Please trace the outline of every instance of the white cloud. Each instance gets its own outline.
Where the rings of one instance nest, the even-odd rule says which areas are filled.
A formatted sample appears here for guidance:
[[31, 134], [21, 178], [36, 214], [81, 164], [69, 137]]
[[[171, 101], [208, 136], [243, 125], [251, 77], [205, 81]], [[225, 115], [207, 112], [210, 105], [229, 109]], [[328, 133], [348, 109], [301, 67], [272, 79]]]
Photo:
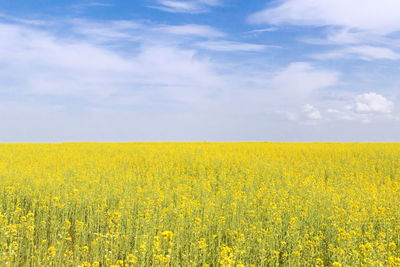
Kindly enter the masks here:
[[214, 6], [221, 5], [221, 1], [215, 0], [191, 0], [193, 1], [183, 0], [179, 1], [173, 0], [158, 0], [159, 5], [151, 7], [154, 8], [162, 10], [167, 12], [178, 13], [201, 13], [209, 11], [209, 6]]
[[332, 71], [320, 70], [316, 68], [311, 64], [306, 62], [296, 62], [290, 64], [287, 68], [280, 72], [272, 79], [272, 83], [275, 88], [279, 88], [281, 92], [289, 97], [294, 99], [308, 95], [314, 91], [318, 89], [334, 85], [338, 82], [339, 73]]
[[198, 47], [204, 49], [216, 51], [224, 51], [228, 52], [237, 51], [259, 51], [263, 50], [269, 46], [264, 45], [247, 43], [240, 42], [226, 41], [207, 41], [205, 42], [200, 42], [195, 45]]
[[391, 113], [393, 109], [394, 106], [392, 102], [387, 99], [383, 96], [376, 93], [370, 92], [372, 93], [367, 93], [360, 95], [359, 94], [356, 98], [355, 110], [358, 112], [363, 113]]
[[213, 38], [225, 36], [225, 33], [222, 32], [212, 27], [205, 25], [189, 24], [185, 24], [187, 25], [169, 25], [161, 26], [159, 29], [164, 32], [179, 35], [190, 35], [203, 37], [208, 38]]
[[384, 59], [399, 60], [400, 56], [396, 51], [400, 41], [394, 34], [400, 31], [400, 16], [398, 16], [398, 10], [400, 10], [400, 2], [396, 0], [385, 0], [381, 1], [371, 0], [354, 0], [350, 1], [342, 0], [282, 0], [271, 6], [254, 14], [249, 17], [249, 22], [257, 24], [267, 24], [280, 26], [285, 25], [316, 27], [323, 27], [322, 32], [327, 36], [323, 37], [303, 37], [299, 39], [309, 44], [330, 45], [341, 45], [341, 48], [325, 53], [315, 55], [316, 59], [339, 58], [356, 57], [365, 60]]
[[172, 25], [161, 25], [153, 23], [137, 22], [124, 20], [108, 21], [93, 21], [82, 19], [73, 19], [66, 22], [71, 25], [74, 33], [82, 36], [80, 37], [88, 38], [92, 41], [104, 43], [112, 43], [115, 45], [127, 42], [145, 42], [157, 44], [160, 39], [164, 42], [168, 39], [170, 43], [178, 43], [183, 39], [177, 39], [176, 35], [184, 37], [188, 36], [212, 39], [218, 38], [226, 36], [225, 33], [213, 27], [206, 25], [194, 24]]
[[[207, 57], [208, 53], [213, 56], [219, 51], [262, 51], [269, 46], [225, 41], [214, 42], [215, 47], [222, 46], [211, 53], [205, 50], [198, 51], [198, 38], [187, 38], [188, 25], [183, 25], [160, 32], [160, 28], [169, 26], [149, 23], [139, 23], [127, 21], [109, 21], [105, 22], [81, 20], [72, 20], [59, 27], [67, 30], [60, 36], [52, 27], [33, 24], [0, 23], [0, 96], [11, 95], [15, 102], [0, 99], [0, 119], [11, 134], [0, 133], [1, 140], [15, 140], [25, 134], [26, 140], [55, 140], [155, 140], [210, 140], [210, 130], [215, 140], [268, 139], [273, 128], [278, 139], [282, 137], [280, 125], [287, 123], [300, 125], [302, 120], [320, 124], [329, 121], [329, 116], [338, 117], [322, 110], [319, 100], [330, 87], [339, 86], [339, 72], [307, 62], [294, 62], [280, 67], [252, 53], [244, 60], [240, 57]], [[395, 112], [386, 112], [373, 101], [360, 95], [348, 101], [352, 108], [346, 109], [335, 106], [331, 108], [360, 120], [387, 117]], [[196, 37], [205, 37], [215, 28], [199, 27]], [[286, 116], [290, 121], [277, 121], [276, 113]], [[130, 49], [121, 49], [119, 43], [125, 43]], [[293, 126], [288, 133], [289, 140], [295, 131]], [[363, 111], [357, 109], [357, 103], [363, 104]]]
[[375, 121], [384, 120], [393, 121], [398, 119], [393, 113], [395, 107], [393, 102], [389, 100], [385, 97], [379, 94], [374, 92], [373, 92], [350, 96], [347, 100], [334, 107], [329, 108], [326, 110], [327, 114], [333, 119], [348, 121], [358, 121], [364, 123], [371, 123]]
[[201, 101], [209, 92], [221, 86], [220, 78], [214, 73], [212, 64], [205, 58], [195, 57], [195, 51], [161, 44], [156, 46], [142, 43], [137, 52], [129, 54], [121, 54], [109, 47], [96, 44], [97, 39], [92, 39], [90, 34], [84, 38], [75, 39], [58, 37], [49, 32], [19, 25], [0, 24], [0, 76], [8, 78], [0, 80], [0, 89], [19, 94], [56, 95], [76, 97], [90, 101], [95, 102], [111, 95], [115, 97], [127, 95], [143, 100], [143, 104], [151, 102], [154, 97], [158, 99], [173, 99], [179, 101]]
[[336, 27], [327, 29], [325, 38], [319, 38], [313, 37], [301, 38], [301, 40], [305, 42], [310, 44], [325, 45], [339, 45], [343, 44], [348, 45], [364, 44], [369, 45], [388, 45], [393, 44], [393, 40], [385, 36], [376, 33], [365, 31], [357, 30], [346, 28], [339, 28]]
[[[201, 103], [205, 106], [212, 102], [221, 101], [221, 108], [235, 112], [240, 104], [248, 104], [250, 113], [255, 111], [270, 112], [278, 106], [286, 105], [287, 98], [297, 101], [304, 99], [311, 93], [323, 87], [334, 85], [338, 79], [338, 73], [319, 69], [309, 63], [294, 63], [278, 71], [258, 69], [248, 70], [241, 66], [233, 66], [212, 61], [205, 57], [200, 57], [196, 50], [166, 43], [160, 37], [158, 45], [147, 42], [144, 36], [154, 29], [141, 27], [148, 32], [138, 33], [138, 47], [132, 52], [119, 53], [119, 49], [114, 49], [114, 45], [108, 46], [98, 41], [103, 39], [107, 42], [119, 33], [128, 35], [137, 26], [133, 23], [108, 23], [110, 30], [107, 34], [93, 34], [98, 28], [103, 29], [102, 24], [91, 22], [87, 26], [92, 31], [79, 31], [79, 38], [70, 38], [58, 37], [51, 32], [23, 25], [0, 24], [0, 59], [4, 67], [0, 71], [0, 76], [8, 79], [2, 79], [1, 89], [24, 95], [55, 96], [65, 96], [83, 100], [95, 105], [97, 104], [117, 106], [139, 105], [144, 106], [160, 102], [168, 105], [175, 102], [186, 103]], [[258, 51], [265, 46], [251, 44], [220, 41], [225, 51]]]
[[303, 106], [303, 110], [302, 111], [306, 114], [307, 118], [313, 120], [317, 120], [322, 119], [322, 116], [320, 112], [313, 106], [309, 104], [307, 104]]
[[159, 3], [161, 6], [158, 7], [159, 9], [170, 12], [176, 12], [191, 13], [195, 13], [202, 12], [205, 10], [201, 8], [194, 2], [174, 1], [164, 0], [160, 0]]
[[214, 73], [212, 64], [206, 59], [202, 59], [195, 57], [196, 52], [192, 50], [179, 49], [172, 47], [145, 47], [139, 55], [134, 59], [135, 70], [133, 73], [137, 80], [137, 83], [145, 83], [146, 87], [158, 90], [163, 94], [165, 98], [171, 98], [177, 100], [191, 102], [201, 102], [209, 94], [214, 91], [218, 91], [218, 87], [223, 86], [223, 81], [218, 75]]
[[139, 23], [126, 20], [120, 20], [103, 22], [99, 21], [93, 21], [82, 19], [73, 19], [67, 22], [72, 25], [73, 31], [75, 34], [79, 34], [94, 41], [101, 42], [116, 42], [124, 40], [127, 41], [136, 41], [141, 38], [137, 35], [137, 31], [147, 27], [144, 25]]
[[[304, 113], [303, 106], [307, 103], [313, 103], [315, 96], [321, 95], [328, 88], [339, 84], [339, 73], [331, 70], [322, 69], [308, 62], [294, 62], [285, 67], [275, 71], [260, 71], [248, 70], [238, 67], [236, 72], [232, 73], [226, 78], [229, 82], [230, 90], [223, 95], [230, 95], [227, 99], [232, 101], [222, 106], [229, 108], [236, 107], [241, 107], [240, 113], [248, 114], [248, 116], [254, 116], [254, 114], [272, 114], [284, 117], [290, 121], [301, 121], [304, 119], [309, 120], [312, 118], [316, 119], [319, 113], [308, 110], [308, 114]], [[321, 111], [319, 116], [323, 117]], [[307, 115], [312, 116], [307, 119]]]
[[224, 1], [220, 0], [196, 0], [199, 2], [207, 5], [214, 6], [222, 5], [222, 2]]
[[379, 1], [373, 0], [354, 0], [350, 1], [344, 0], [284, 0], [275, 7], [271, 7], [254, 14], [250, 17], [250, 21], [254, 23], [265, 23], [279, 25], [284, 24], [318, 26], [337, 26], [345, 28], [369, 31], [384, 34], [395, 32], [400, 30], [400, 16], [397, 14], [400, 9], [400, 2], [396, 0], [383, 0]]
[[[296, 121], [301, 125], [307, 125], [311, 126], [319, 124], [329, 123], [333, 125], [339, 122], [349, 122], [365, 124], [384, 122], [394, 122], [399, 121], [400, 118], [393, 113], [394, 109], [394, 103], [383, 96], [374, 92], [373, 92], [356, 95], [348, 93], [346, 97], [342, 94], [341, 100], [335, 102], [323, 101], [313, 102], [317, 105], [327, 107], [323, 110], [316, 108], [314, 104], [304, 104], [299, 112], [289, 111], [278, 112], [278, 114], [283, 114], [289, 120]], [[312, 100], [311, 98], [307, 100]]]
[[400, 58], [400, 55], [397, 53], [388, 48], [383, 47], [363, 46], [352, 46], [354, 47], [349, 47], [345, 49], [346, 53], [360, 55], [358, 56], [363, 57], [367, 59], [390, 59], [394, 60]]
[[312, 56], [319, 59], [343, 58], [348, 57], [356, 57], [360, 58], [364, 60], [383, 59], [395, 60], [400, 59], [400, 54], [399, 54], [388, 48], [384, 47], [377, 47], [365, 45], [361, 46], [352, 46], [337, 50], [331, 51], [326, 53], [316, 54]]
[[269, 28], [265, 28], [257, 29], [245, 32], [247, 34], [255, 34], [253, 35], [261, 34], [267, 32], [273, 32], [278, 30], [278, 28], [274, 27], [267, 27]]

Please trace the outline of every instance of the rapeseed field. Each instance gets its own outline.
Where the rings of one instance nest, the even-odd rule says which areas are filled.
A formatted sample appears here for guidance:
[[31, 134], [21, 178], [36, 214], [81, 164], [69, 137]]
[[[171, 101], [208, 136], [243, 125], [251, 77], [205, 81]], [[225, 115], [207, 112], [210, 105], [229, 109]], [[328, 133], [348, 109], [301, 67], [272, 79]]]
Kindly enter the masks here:
[[0, 144], [0, 266], [396, 266], [400, 265], [400, 144], [356, 144], [324, 143], [312, 144], [274, 143], [65, 143], [61, 144]]

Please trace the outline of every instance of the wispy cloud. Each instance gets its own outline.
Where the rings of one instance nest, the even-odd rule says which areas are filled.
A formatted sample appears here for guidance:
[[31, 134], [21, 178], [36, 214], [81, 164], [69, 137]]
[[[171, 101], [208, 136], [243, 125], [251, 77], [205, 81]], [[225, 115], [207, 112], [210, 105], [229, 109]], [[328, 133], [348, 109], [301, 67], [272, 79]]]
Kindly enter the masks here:
[[179, 1], [173, 0], [158, 0], [158, 5], [152, 6], [150, 7], [154, 8], [169, 12], [176, 13], [202, 13], [207, 12], [211, 9], [208, 7], [221, 5], [221, 1], [215, 0], [183, 0]]
[[323, 38], [321, 37], [307, 37], [301, 38], [301, 41], [311, 44], [322, 45], [353, 45], [360, 44], [375, 45], [373, 44], [385, 45], [392, 44], [394, 40], [391, 40], [387, 37], [374, 33], [370, 32], [357, 30], [346, 28], [330, 28], [326, 30], [326, 34]]
[[400, 18], [397, 11], [400, 9], [400, 2], [393, 0], [385, 0], [381, 1], [369, 0], [340, 1], [334, 0], [319, 1], [301, 0], [284, 0], [276, 6], [265, 9], [252, 15], [249, 20], [254, 23], [265, 23], [277, 25], [287, 24], [296, 25], [321, 26], [337, 26], [350, 29], [354, 29], [374, 32], [384, 34], [395, 32], [400, 30]]
[[246, 51], [250, 52], [259, 51], [266, 49], [268, 46], [259, 44], [255, 44], [242, 42], [238, 42], [228, 41], [223, 40], [221, 41], [210, 41], [200, 42], [195, 45], [198, 47], [204, 49], [216, 51], [223, 51], [227, 52], [240, 51]]
[[400, 59], [400, 54], [399, 54], [388, 48], [384, 47], [378, 47], [363, 45], [365, 46], [352, 46], [341, 49], [313, 55], [314, 58], [321, 59], [333, 59], [338, 58], [355, 57], [360, 58], [367, 61], [377, 59], [382, 59], [395, 60]]
[[159, 31], [160, 30], [164, 32], [179, 35], [187, 35], [198, 36], [208, 38], [224, 37], [226, 34], [212, 27], [205, 25], [191, 24], [187, 24], [185, 25], [167, 25], [159, 27]]
[[[244, 66], [227, 64], [213, 58], [205, 51], [199, 53], [197, 40], [185, 45], [168, 42], [170, 38], [158, 34], [157, 43], [148, 41], [148, 37], [158, 33], [161, 28], [169, 25], [145, 24], [123, 21], [104, 22], [83, 20], [68, 20], [65, 27], [69, 30], [68, 34], [59, 35], [53, 29], [34, 25], [10, 23], [0, 23], [0, 88], [0, 94], [5, 95], [12, 94], [19, 101], [2, 99], [1, 105], [9, 107], [14, 116], [14, 121], [20, 121], [24, 116], [44, 125], [53, 124], [58, 118], [73, 129], [79, 125], [88, 130], [87, 134], [93, 134], [87, 125], [103, 131], [105, 126], [95, 125], [93, 118], [100, 116], [111, 118], [107, 123], [117, 129], [133, 118], [142, 122], [141, 127], [148, 129], [152, 128], [150, 121], [162, 123], [161, 117], [168, 121], [177, 119], [174, 114], [185, 112], [193, 121], [193, 117], [219, 125], [245, 110], [249, 116], [260, 113], [273, 114], [276, 110], [289, 105], [294, 108], [303, 106], [309, 100], [308, 96], [318, 89], [333, 85], [337, 82], [337, 72], [320, 69], [309, 63], [294, 63], [276, 70], [256, 69], [248, 69]], [[265, 46], [238, 42], [218, 41], [209, 41], [207, 48], [215, 49], [209, 53], [247, 51], [260, 52], [265, 50]], [[178, 41], [189, 27], [177, 28], [173, 25], [174, 32], [165, 31]], [[124, 50], [114, 44], [112, 40], [128, 41], [134, 49]], [[198, 37], [207, 36], [213, 28], [198, 27], [206, 32]], [[64, 133], [74, 136], [72, 131], [60, 126]], [[217, 130], [225, 134], [224, 128]], [[177, 122], [170, 122], [176, 127]], [[218, 119], [214, 114], [220, 114]], [[40, 109], [36, 107], [40, 102]]]
[[302, 37], [299, 39], [309, 44], [320, 45], [335, 45], [341, 47], [325, 53], [319, 53], [313, 56], [318, 59], [347, 58], [358, 58], [364, 60], [387, 59], [396, 60], [400, 58], [396, 51], [400, 40], [394, 34], [400, 31], [400, 18], [397, 14], [397, 10], [400, 9], [400, 2], [393, 0], [378, 1], [370, 0], [340, 1], [333, 0], [321, 1], [299, 0], [285, 0], [251, 15], [248, 19], [249, 22], [256, 24], [267, 24], [276, 27], [282, 26], [319, 27], [324, 37]]
[[[7, 51], [7, 53], [0, 53], [0, 58], [3, 68], [1, 75], [7, 77], [7, 84], [2, 84], [3, 90], [9, 90], [18, 94], [61, 95], [76, 97], [92, 101], [108, 96], [129, 95], [149, 101], [154, 94], [160, 99], [173, 99], [181, 101], [189, 101], [198, 100], [208, 93], [203, 90], [210, 90], [220, 85], [219, 78], [213, 73], [211, 64], [206, 59], [194, 58], [194, 51], [160, 44], [156, 46], [142, 45], [138, 47], [138, 52], [129, 55], [121, 54], [116, 50], [96, 44], [97, 39], [93, 39], [91, 34], [79, 39], [65, 39], [57, 37], [46, 31], [34, 29], [23, 26], [0, 24], [1, 51]], [[147, 92], [146, 88], [153, 88]]]
[[314, 91], [320, 88], [328, 87], [334, 85], [338, 82], [339, 77], [339, 73], [335, 71], [323, 70], [316, 68], [313, 64], [306, 62], [295, 62], [290, 64], [287, 68], [281, 71], [272, 79], [272, 83], [278, 88], [280, 88], [281, 94], [285, 95], [289, 101], [289, 99], [299, 100], [308, 95]]
[[109, 3], [99, 2], [84, 2], [82, 3], [76, 4], [72, 6], [73, 8], [78, 9], [83, 9], [93, 7], [109, 7], [113, 5]]
[[71, 27], [73, 31], [71, 33], [80, 35], [82, 37], [91, 39], [91, 41], [106, 42], [120, 42], [124, 40], [127, 41], [137, 41], [141, 37], [136, 33], [147, 26], [140, 23], [126, 20], [119, 20], [106, 22], [104, 21], [97, 21], [81, 19], [72, 19], [61, 23], [68, 24], [65, 26]]
[[50, 25], [48, 24], [52, 24], [45, 20], [31, 19], [26, 19], [8, 15], [1, 13], [0, 14], [0, 19], [2, 19], [7, 22], [11, 22], [15, 23], [31, 25], [39, 26]]
[[[281, 136], [279, 125], [285, 124], [310, 126], [348, 119], [364, 122], [385, 120], [396, 115], [396, 99], [376, 90], [364, 91], [358, 87], [358, 92], [338, 103], [323, 102], [328, 93], [336, 94], [335, 89], [341, 86], [341, 72], [309, 57], [304, 59], [311, 62], [298, 62], [289, 57], [275, 62], [273, 53], [281, 50], [260, 41], [253, 43], [244, 38], [240, 39], [209, 25], [195, 24], [161, 24], [151, 21], [76, 19], [59, 19], [43, 24], [39, 21], [20, 21], [16, 19], [5, 18], [0, 24], [0, 119], [5, 127], [17, 137], [20, 131], [29, 132], [29, 136], [55, 136], [72, 139], [77, 136], [86, 136], [86, 140], [137, 140], [144, 136], [153, 140], [188, 140], [210, 140], [210, 133], [219, 140], [236, 139], [268, 139], [272, 126], [276, 125], [278, 140]], [[343, 57], [366, 57], [370, 59], [398, 57], [396, 51], [382, 46], [352, 44], [352, 50], [345, 47], [338, 49]], [[217, 1], [196, 1], [203, 8], [222, 3]], [[270, 31], [270, 28], [254, 30], [254, 34]], [[244, 58], [242, 52], [249, 52]], [[282, 120], [281, 115], [290, 120]]]
[[257, 29], [245, 32], [247, 34], [261, 34], [267, 32], [273, 32], [278, 30], [278, 28], [274, 27], [267, 27], [269, 28], [265, 28]]

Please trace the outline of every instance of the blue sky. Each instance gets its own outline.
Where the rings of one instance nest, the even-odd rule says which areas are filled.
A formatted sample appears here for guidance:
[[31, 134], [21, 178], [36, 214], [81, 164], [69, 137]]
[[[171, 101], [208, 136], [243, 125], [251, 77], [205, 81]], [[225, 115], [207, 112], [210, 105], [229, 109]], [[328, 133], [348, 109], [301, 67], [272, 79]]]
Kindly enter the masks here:
[[114, 141], [400, 141], [399, 101], [400, 95], [399, 61], [400, 57], [400, 3], [396, 0], [325, 0], [321, 1], [307, 0], [250, 1], [226, 0], [50, 1], [0, 0], [0, 142]]

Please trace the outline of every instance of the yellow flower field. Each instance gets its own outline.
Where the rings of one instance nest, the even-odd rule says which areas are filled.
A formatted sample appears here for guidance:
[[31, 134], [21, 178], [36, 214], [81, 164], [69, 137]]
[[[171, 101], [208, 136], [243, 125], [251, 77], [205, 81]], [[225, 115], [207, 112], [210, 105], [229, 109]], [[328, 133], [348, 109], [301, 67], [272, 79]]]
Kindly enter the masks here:
[[353, 144], [235, 143], [66, 143], [62, 144], [0, 144], [0, 266], [361, 266], [400, 266], [400, 144]]

